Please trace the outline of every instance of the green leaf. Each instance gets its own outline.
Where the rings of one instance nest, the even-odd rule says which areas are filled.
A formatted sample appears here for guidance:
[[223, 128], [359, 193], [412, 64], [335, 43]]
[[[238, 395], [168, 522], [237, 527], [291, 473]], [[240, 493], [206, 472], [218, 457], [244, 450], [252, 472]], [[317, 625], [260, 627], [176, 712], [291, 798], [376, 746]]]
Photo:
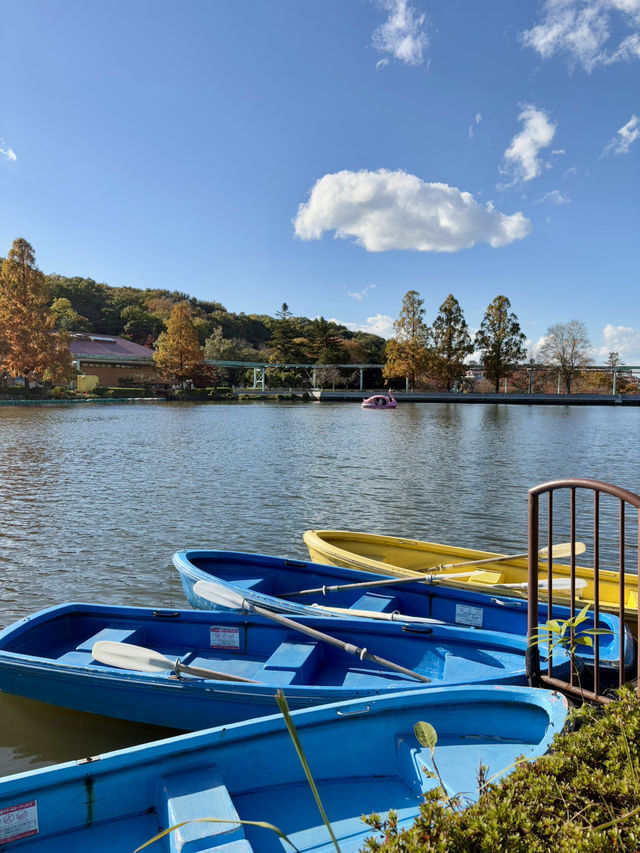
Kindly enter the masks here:
[[423, 721], [419, 721], [414, 726], [414, 734], [421, 745], [433, 750], [437, 743], [437, 734], [435, 728], [430, 724]]
[[254, 826], [271, 830], [290, 845], [294, 851], [300, 852], [285, 834], [276, 826], [268, 822], [263, 821], [241, 820], [228, 820], [224, 819], [207, 817], [208, 818], [196, 818], [191, 820], [183, 821], [166, 829], [136, 848], [135, 853], [145, 848], [174, 831], [190, 823], [215, 823], [238, 824], [249, 826]]
[[574, 618], [574, 625], [576, 626], [580, 624], [587, 619], [587, 613], [591, 605], [587, 604]]

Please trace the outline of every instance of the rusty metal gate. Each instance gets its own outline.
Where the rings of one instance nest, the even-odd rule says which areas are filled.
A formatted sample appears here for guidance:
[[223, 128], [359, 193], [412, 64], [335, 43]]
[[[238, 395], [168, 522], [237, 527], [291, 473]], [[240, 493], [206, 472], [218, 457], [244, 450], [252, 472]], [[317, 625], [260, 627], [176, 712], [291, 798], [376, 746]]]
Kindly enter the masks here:
[[[635, 637], [636, 665], [635, 678], [640, 674], [640, 662], [637, 655], [637, 641], [640, 631], [638, 604], [640, 593], [640, 552], [638, 546], [640, 527], [640, 496], [621, 488], [601, 481], [588, 479], [562, 479], [542, 484], [528, 491], [528, 635], [527, 674], [532, 684], [554, 688], [573, 696], [603, 703], [610, 701], [611, 688], [620, 686], [633, 675], [625, 671], [625, 636], [629, 642], [629, 630], [620, 631], [620, 662], [614, 684], [604, 682], [600, 666], [599, 637], [593, 636], [594, 652], [593, 678], [587, 690], [579, 680], [572, 660], [568, 682], [552, 676], [553, 655], [549, 656], [545, 670], [541, 670], [539, 649], [534, 641], [538, 628], [538, 612], [541, 578], [546, 587], [548, 619], [551, 619], [554, 600], [554, 571], [558, 575], [558, 566], [554, 565], [551, 553], [554, 536], [566, 535], [571, 545], [569, 566], [561, 569], [569, 578], [567, 591], [572, 619], [589, 601], [594, 612], [594, 624], [598, 624], [601, 611], [615, 612]], [[577, 526], [582, 537], [589, 542], [588, 557], [576, 564]], [[548, 547], [548, 555], [541, 563], [539, 551], [541, 541]], [[555, 594], [555, 603], [567, 604], [567, 594]], [[581, 594], [580, 585], [586, 583], [585, 594]], [[636, 682], [640, 697], [640, 681]], [[603, 593], [605, 587], [608, 591], [608, 598]]]

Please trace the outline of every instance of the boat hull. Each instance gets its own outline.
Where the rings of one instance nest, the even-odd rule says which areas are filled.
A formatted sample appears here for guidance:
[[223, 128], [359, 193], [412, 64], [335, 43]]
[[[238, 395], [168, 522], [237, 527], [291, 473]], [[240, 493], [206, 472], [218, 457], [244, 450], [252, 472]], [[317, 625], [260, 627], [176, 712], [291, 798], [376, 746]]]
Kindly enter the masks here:
[[[268, 821], [281, 829], [301, 852], [325, 853], [336, 850], [318, 811], [282, 717], [278, 714], [189, 735], [184, 735], [83, 760], [28, 772], [0, 780], [0, 846], [32, 853], [117, 853], [138, 848], [166, 827], [199, 818], [217, 818], [224, 823], [190, 822], [154, 843], [153, 849], [164, 851], [219, 849], [225, 853], [274, 853], [290, 847], [263, 827], [241, 825], [238, 821]], [[293, 712], [293, 720], [327, 814], [343, 853], [356, 853], [372, 833], [360, 817], [376, 811], [384, 818], [394, 808], [400, 826], [408, 826], [419, 813], [423, 792], [435, 787], [430, 752], [416, 741], [412, 727], [420, 719], [431, 722], [438, 734], [437, 763], [448, 793], [459, 793], [471, 802], [477, 799], [477, 769], [480, 762], [487, 766], [487, 776], [506, 774], [520, 754], [531, 760], [547, 751], [555, 734], [563, 728], [567, 713], [566, 699], [549, 691], [490, 687], [418, 690]]]
[[[398, 537], [334, 530], [307, 530], [303, 536], [312, 561], [393, 576], [410, 576], [413, 572], [426, 573], [440, 566], [501, 556], [494, 553]], [[485, 591], [497, 584], [528, 582], [527, 558], [520, 558], [485, 565], [469, 579], [447, 579], [446, 583], [457, 587]], [[600, 570], [599, 603], [601, 611], [619, 614], [619, 572]], [[627, 573], [624, 579], [624, 620], [635, 636], [637, 632], [638, 608], [638, 577]], [[576, 599], [577, 607], [594, 604], [594, 574], [592, 569], [576, 565], [575, 576], [587, 583]], [[569, 578], [570, 566], [553, 563], [553, 578]], [[437, 572], [444, 574], [453, 574], [457, 571], [455, 566]], [[554, 600], [561, 600], [563, 592], [554, 590]], [[540, 580], [546, 578], [546, 569], [541, 563]], [[541, 589], [539, 597], [545, 597]]]
[[[373, 619], [394, 619], [401, 621], [403, 616], [501, 632], [526, 637], [528, 609], [526, 599], [417, 581], [368, 589], [347, 589], [302, 596], [290, 596], [293, 591], [348, 585], [392, 578], [342, 567], [242, 552], [191, 549], [175, 552], [173, 563], [180, 576], [185, 596], [193, 608], [208, 610], [216, 609], [216, 605], [194, 592], [195, 583], [202, 580], [214, 580], [251, 603], [293, 616], [318, 614], [320, 607], [354, 610]], [[620, 657], [620, 621], [612, 614], [601, 614], [597, 627], [608, 631], [599, 639], [599, 660], [601, 667], [618, 670]], [[634, 646], [630, 631], [625, 629], [625, 667], [630, 668], [634, 661]], [[586, 664], [593, 663], [593, 647], [579, 644], [577, 654]], [[571, 617], [570, 607], [554, 604], [552, 618], [565, 620]], [[538, 622], [543, 625], [549, 617], [548, 602], [539, 604]], [[594, 622], [592, 614], [581, 626], [582, 631], [593, 629]]]
[[[71, 603], [44, 610], [0, 632], [0, 690], [67, 708], [180, 729], [193, 730], [256, 717], [273, 711], [277, 689], [285, 688], [291, 708], [304, 708], [319, 704], [424, 687], [423, 681], [301, 634], [258, 615], [229, 612], [166, 611]], [[427, 677], [429, 687], [485, 683], [526, 684], [526, 640], [500, 633], [437, 624], [409, 629], [399, 624], [379, 624], [347, 619], [300, 617], [298, 622]], [[94, 644], [101, 640], [130, 644], [158, 652], [170, 661], [162, 672], [144, 672], [102, 664], [93, 657]], [[176, 677], [174, 660], [190, 666], [230, 674], [256, 682], [231, 682], [212, 678]]]

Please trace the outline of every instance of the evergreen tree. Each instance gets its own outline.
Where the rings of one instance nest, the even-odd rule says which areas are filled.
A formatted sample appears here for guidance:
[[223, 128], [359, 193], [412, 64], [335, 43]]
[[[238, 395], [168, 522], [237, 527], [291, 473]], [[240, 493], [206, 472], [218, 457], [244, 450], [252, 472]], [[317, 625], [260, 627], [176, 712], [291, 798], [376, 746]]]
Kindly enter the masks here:
[[416, 379], [427, 369], [429, 358], [429, 331], [424, 321], [425, 312], [423, 307], [424, 301], [414, 289], [405, 293], [399, 318], [394, 323], [395, 337], [388, 341], [386, 347], [386, 363], [383, 369], [384, 378], [403, 377], [407, 378], [411, 391], [415, 390]]
[[482, 363], [487, 377], [495, 382], [495, 391], [498, 392], [500, 379], [510, 375], [514, 364], [524, 359], [526, 354], [524, 343], [526, 337], [520, 330], [520, 326], [516, 316], [513, 312], [508, 312], [511, 306], [508, 297], [501, 295], [496, 297], [488, 307], [486, 311], [479, 330], [475, 337], [475, 346], [482, 354]]
[[63, 331], [55, 332], [56, 318], [48, 306], [50, 297], [48, 284], [43, 274], [36, 266], [34, 249], [25, 239], [15, 240], [0, 270], [0, 333], [2, 362], [2, 370], [12, 377], [24, 377], [26, 390], [32, 381], [59, 381], [70, 378], [73, 374], [72, 359], [69, 349], [69, 336]]
[[591, 344], [586, 326], [582, 321], [574, 320], [567, 323], [554, 325], [549, 328], [543, 345], [540, 350], [540, 357], [545, 361], [556, 366], [565, 384], [566, 393], [570, 394], [573, 380], [579, 373], [591, 360], [589, 356]]
[[474, 348], [462, 310], [454, 296], [450, 294], [440, 307], [439, 313], [434, 322], [431, 331], [433, 343], [431, 366], [434, 374], [446, 384], [447, 390], [450, 390], [453, 384], [463, 373], [465, 359], [472, 353]]
[[310, 353], [315, 363], [323, 364], [333, 364], [344, 363], [348, 357], [341, 339], [337, 333], [335, 324], [329, 322], [322, 317], [312, 321], [309, 328], [310, 346]]
[[203, 357], [189, 307], [185, 301], [174, 306], [167, 324], [167, 330], [161, 333], [156, 343], [153, 359], [164, 376], [173, 381], [183, 383], [191, 379], [199, 372]]
[[295, 364], [305, 360], [301, 350], [301, 339], [299, 326], [289, 309], [287, 303], [283, 303], [281, 308], [276, 314], [276, 319], [273, 324], [273, 330], [269, 344], [272, 350], [270, 361], [274, 363]]

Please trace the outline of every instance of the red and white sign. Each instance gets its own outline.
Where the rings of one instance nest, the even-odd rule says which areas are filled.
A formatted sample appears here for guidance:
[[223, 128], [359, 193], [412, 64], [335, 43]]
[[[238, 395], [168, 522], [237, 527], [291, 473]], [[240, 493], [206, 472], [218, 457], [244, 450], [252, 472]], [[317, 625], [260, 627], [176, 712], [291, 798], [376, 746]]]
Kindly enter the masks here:
[[240, 647], [239, 627], [220, 627], [212, 626], [210, 629], [210, 647], [213, 649], [221, 649], [233, 651], [239, 651]]
[[38, 820], [37, 801], [33, 800], [0, 809], [0, 843], [10, 843], [39, 833]]

